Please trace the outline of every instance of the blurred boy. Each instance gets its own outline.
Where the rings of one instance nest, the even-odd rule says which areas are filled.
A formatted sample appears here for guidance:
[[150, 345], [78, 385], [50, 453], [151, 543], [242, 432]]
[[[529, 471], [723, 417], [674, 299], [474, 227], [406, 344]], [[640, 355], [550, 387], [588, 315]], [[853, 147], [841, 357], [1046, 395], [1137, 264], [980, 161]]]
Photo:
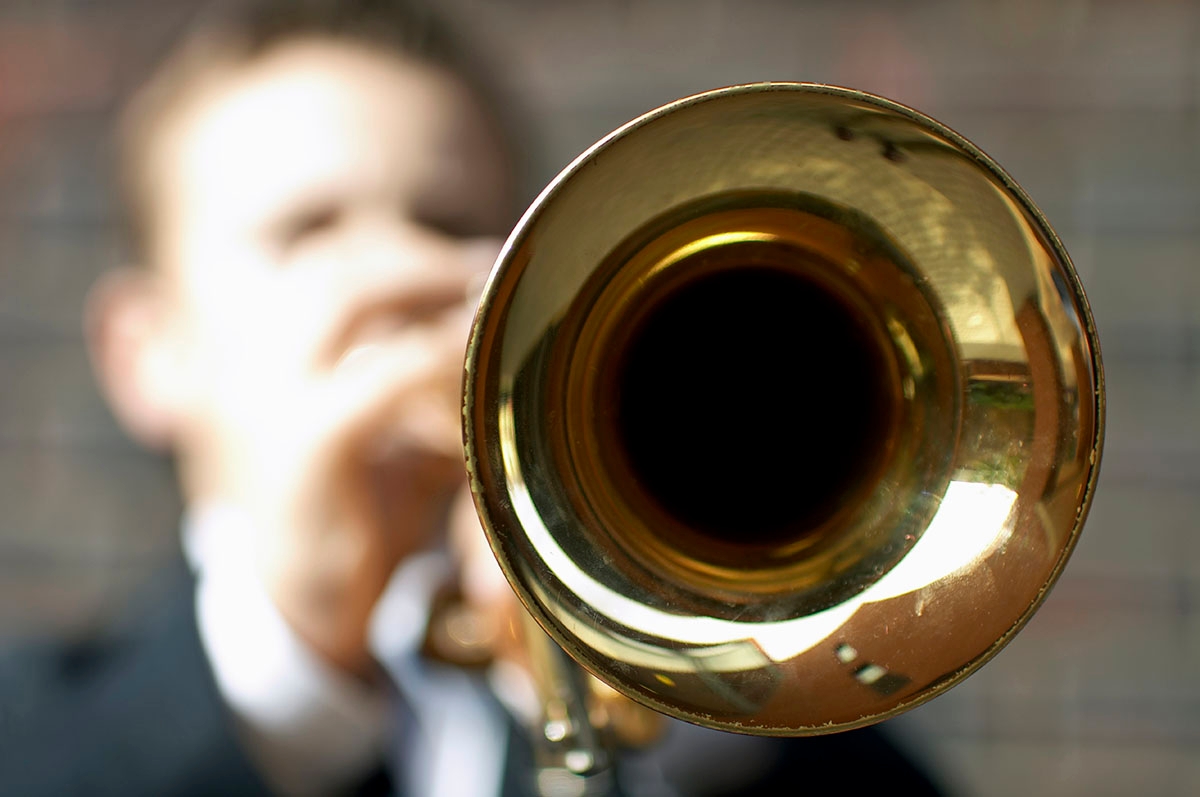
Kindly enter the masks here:
[[[186, 505], [185, 546], [198, 577], [195, 627], [222, 703], [232, 709], [228, 734], [271, 788], [294, 794], [336, 793], [370, 777], [387, 757], [389, 698], [368, 638], [371, 616], [395, 569], [415, 553], [437, 545], [451, 499], [463, 483], [459, 405], [461, 365], [473, 299], [512, 221], [508, 170], [499, 133], [438, 27], [417, 9], [368, 1], [264, 4], [200, 29], [135, 98], [124, 118], [122, 174], [135, 264], [102, 280], [90, 298], [87, 331], [101, 385], [119, 421], [140, 443], [174, 452]], [[90, 693], [64, 705], [75, 717], [59, 742], [66, 759], [29, 785], [45, 791], [161, 793], [206, 782], [213, 742], [181, 743], [179, 751], [135, 750], [121, 735], [187, 737], [198, 729], [138, 684], [130, 684], [119, 705], [93, 706]], [[237, 779], [209, 782], [200, 791], [251, 791], [264, 785]], [[108, 737], [79, 725], [121, 723]], [[176, 757], [175, 772], [158, 772], [163, 758]]]

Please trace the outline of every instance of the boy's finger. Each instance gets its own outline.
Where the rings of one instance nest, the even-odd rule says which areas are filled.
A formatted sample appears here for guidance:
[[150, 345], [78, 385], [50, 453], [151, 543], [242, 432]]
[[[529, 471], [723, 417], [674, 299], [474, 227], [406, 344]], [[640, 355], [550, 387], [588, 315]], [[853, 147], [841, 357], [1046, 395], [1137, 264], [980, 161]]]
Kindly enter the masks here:
[[453, 350], [436, 335], [425, 333], [404, 335], [375, 343], [357, 346], [345, 355], [324, 382], [320, 397], [321, 432], [335, 445], [353, 445], [373, 437], [383, 438], [395, 433], [395, 428], [407, 415], [414, 421], [425, 419], [432, 434], [441, 420], [429, 411], [431, 406], [443, 401], [450, 402], [457, 389], [448, 387], [461, 369], [462, 350]]

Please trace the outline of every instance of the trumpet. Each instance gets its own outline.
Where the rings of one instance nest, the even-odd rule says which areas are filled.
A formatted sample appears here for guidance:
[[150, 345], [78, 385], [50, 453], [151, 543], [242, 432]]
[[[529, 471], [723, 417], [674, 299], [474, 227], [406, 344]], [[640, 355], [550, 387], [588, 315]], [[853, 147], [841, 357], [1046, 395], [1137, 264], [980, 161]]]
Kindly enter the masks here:
[[661, 713], [708, 727], [763, 736], [824, 734], [878, 722], [921, 704], [961, 681], [998, 653], [1044, 601], [1079, 537], [1096, 486], [1104, 428], [1104, 380], [1096, 329], [1079, 279], [1061, 242], [1032, 201], [994, 161], [957, 133], [910, 108], [864, 92], [816, 84], [764, 83], [715, 90], [670, 103], [621, 127], [582, 154], [544, 190], [511, 234], [485, 288], [467, 350], [463, 410], [467, 470], [478, 513], [500, 565], [529, 614], [572, 659], [618, 692]]

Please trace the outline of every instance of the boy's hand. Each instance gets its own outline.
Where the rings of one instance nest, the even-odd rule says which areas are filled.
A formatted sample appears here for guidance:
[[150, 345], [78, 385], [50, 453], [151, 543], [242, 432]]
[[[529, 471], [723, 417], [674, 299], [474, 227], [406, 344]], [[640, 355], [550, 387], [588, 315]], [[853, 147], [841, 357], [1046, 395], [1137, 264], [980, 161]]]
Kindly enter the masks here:
[[243, 367], [260, 370], [243, 384], [259, 385], [256, 395], [246, 395], [235, 380], [215, 387], [222, 450], [217, 491], [249, 513], [258, 534], [253, 546], [258, 570], [271, 597], [293, 629], [325, 659], [345, 671], [365, 675], [374, 668], [366, 644], [367, 625], [375, 604], [396, 566], [405, 556], [429, 544], [442, 529], [447, 503], [463, 481], [459, 403], [463, 356], [475, 297], [465, 298], [494, 258], [498, 246], [448, 244], [414, 268], [357, 263], [357, 273], [327, 271], [328, 257], [318, 258], [311, 269], [285, 276], [281, 289], [297, 292], [281, 299], [280, 307], [299, 308], [253, 351], [229, 351]]

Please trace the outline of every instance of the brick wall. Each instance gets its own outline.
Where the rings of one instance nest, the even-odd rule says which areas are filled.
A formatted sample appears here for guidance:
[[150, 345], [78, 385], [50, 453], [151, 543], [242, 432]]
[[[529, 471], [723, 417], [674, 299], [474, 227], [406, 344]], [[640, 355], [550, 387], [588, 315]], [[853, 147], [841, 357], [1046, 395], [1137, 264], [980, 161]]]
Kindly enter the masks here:
[[81, 336], [81, 314], [86, 289], [100, 272], [119, 263], [122, 255], [114, 226], [109, 174], [109, 131], [114, 107], [179, 25], [188, 9], [150, 3], [0, 2], [0, 508], [0, 633], [5, 636], [88, 625], [109, 615], [175, 546], [172, 530], [179, 511], [168, 466], [137, 451], [118, 431], [93, 387]]
[[[999, 160], [1036, 199], [1063, 237], [1087, 285], [1103, 338], [1109, 382], [1109, 431], [1104, 474], [1087, 532], [1069, 569], [1044, 609], [1009, 648], [968, 683], [892, 725], [966, 794], [1200, 794], [1200, 611], [1200, 366], [1200, 5], [1166, 0], [844, 3], [712, 0], [568, 3], [549, 0], [452, 0], [450, 9], [489, 42], [504, 81], [531, 113], [538, 132], [530, 192], [603, 132], [660, 102], [713, 86], [758, 79], [802, 79], [853, 85], [909, 102], [956, 128]], [[108, 174], [108, 131], [113, 107], [194, 10], [194, 3], [141, 0], [26, 2], [0, 0], [0, 509], [0, 636], [88, 625], [112, 613], [173, 549], [178, 506], [168, 465], [140, 453], [120, 435], [92, 387], [78, 331], [85, 289], [100, 271], [119, 262]]]

